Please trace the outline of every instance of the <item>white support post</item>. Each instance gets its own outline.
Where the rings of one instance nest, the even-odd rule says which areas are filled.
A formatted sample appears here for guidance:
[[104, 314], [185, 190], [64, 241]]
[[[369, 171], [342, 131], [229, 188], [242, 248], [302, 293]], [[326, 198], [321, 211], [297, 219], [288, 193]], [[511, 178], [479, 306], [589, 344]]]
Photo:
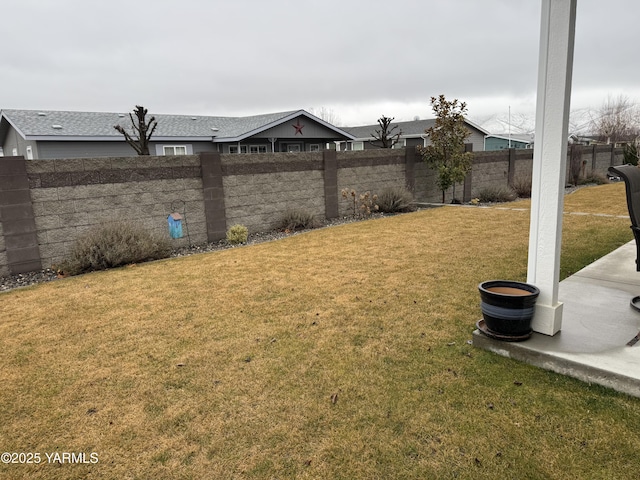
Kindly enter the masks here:
[[542, 6], [535, 137], [532, 179], [532, 198], [527, 282], [536, 285], [540, 290], [532, 325], [534, 331], [552, 336], [560, 331], [562, 322], [562, 304], [558, 300], [562, 222], [567, 161], [568, 123], [570, 104], [575, 29], [576, 0], [542, 0]]

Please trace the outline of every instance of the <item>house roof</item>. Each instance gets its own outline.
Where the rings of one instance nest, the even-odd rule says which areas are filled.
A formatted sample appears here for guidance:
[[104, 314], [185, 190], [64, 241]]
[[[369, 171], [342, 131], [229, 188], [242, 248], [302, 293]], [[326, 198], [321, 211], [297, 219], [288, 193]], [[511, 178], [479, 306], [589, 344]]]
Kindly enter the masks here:
[[[128, 113], [54, 111], [40, 110], [17, 110], [7, 109], [0, 111], [0, 138], [2, 134], [2, 123], [8, 122], [24, 139], [35, 140], [114, 140], [121, 141], [123, 136], [114, 129], [114, 125], [120, 125], [129, 130], [131, 122]], [[158, 125], [152, 138], [157, 141], [172, 140], [208, 141], [221, 142], [239, 141], [302, 115], [311, 119], [334, 131], [337, 137], [352, 139], [351, 135], [303, 110], [296, 110], [243, 117], [231, 117], [180, 115], [150, 114], [156, 118]]]
[[534, 134], [514, 134], [508, 135], [510, 134], [501, 133], [503, 134], [490, 134], [485, 137], [497, 138], [501, 139], [521, 142], [531, 144], [534, 140]]
[[[391, 122], [391, 128], [396, 125], [398, 126], [397, 132], [398, 130], [402, 132], [401, 138], [419, 137], [426, 134], [424, 132], [435, 124], [435, 119], [428, 119], [424, 120], [419, 120], [399, 122]], [[372, 125], [349, 127], [345, 127], [344, 130], [354, 136], [356, 140], [366, 140], [372, 138], [375, 131], [380, 128], [379, 124], [374, 124]], [[468, 125], [480, 131], [485, 135], [490, 134], [479, 126], [467, 120], [464, 120]]]

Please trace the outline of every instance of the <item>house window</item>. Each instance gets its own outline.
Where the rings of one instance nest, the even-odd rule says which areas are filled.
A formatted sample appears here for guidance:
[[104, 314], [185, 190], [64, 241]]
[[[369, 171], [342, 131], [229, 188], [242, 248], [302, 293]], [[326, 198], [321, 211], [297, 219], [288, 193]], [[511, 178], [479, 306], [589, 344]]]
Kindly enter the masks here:
[[399, 139], [399, 141], [391, 148], [396, 149], [404, 148], [406, 145], [406, 139]]
[[310, 145], [309, 146], [310, 152], [316, 152], [320, 151], [320, 145], [318, 144], [312, 144]]
[[267, 153], [267, 146], [265, 145], [251, 145], [249, 148], [249, 153], [255, 154], [256, 153]]
[[352, 150], [355, 151], [360, 150], [364, 150], [364, 142], [360, 141], [355, 141], [357, 142], [352, 142]]
[[296, 153], [301, 151], [300, 144], [289, 144], [287, 145], [287, 149], [286, 151], [290, 153]]
[[229, 153], [233, 154], [242, 153], [247, 153], [247, 146], [245, 145], [241, 145], [240, 148], [240, 152], [238, 152], [238, 146], [236, 145], [233, 145], [229, 146]]
[[32, 148], [31, 146], [27, 146], [26, 149], [26, 155], [28, 160], [33, 160], [33, 153]]
[[166, 155], [186, 155], [186, 146], [169, 146], [165, 145], [164, 147], [163, 145], [163, 154]]

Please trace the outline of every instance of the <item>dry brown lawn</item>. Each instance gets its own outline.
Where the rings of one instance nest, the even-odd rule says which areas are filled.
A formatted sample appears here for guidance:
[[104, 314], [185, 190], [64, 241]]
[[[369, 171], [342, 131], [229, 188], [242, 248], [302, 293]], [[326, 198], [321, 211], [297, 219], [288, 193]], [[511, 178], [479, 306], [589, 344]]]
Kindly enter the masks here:
[[[0, 465], [0, 478], [61, 479], [101, 478], [110, 479], [299, 478], [303, 479], [510, 478], [636, 478], [640, 445], [640, 401], [474, 349], [468, 342], [479, 314], [477, 283], [490, 278], [525, 279], [529, 216], [527, 211], [447, 207], [313, 231], [274, 242], [89, 274], [1, 294], [2, 316], [0, 323], [0, 439], [6, 452], [42, 452], [43, 461], [36, 465]], [[627, 220], [614, 217], [567, 215], [564, 224], [563, 268], [566, 274], [632, 239]], [[566, 210], [623, 215], [624, 185], [585, 188], [567, 197]], [[100, 458], [97, 464], [48, 464], [44, 454], [53, 452], [96, 452]]]

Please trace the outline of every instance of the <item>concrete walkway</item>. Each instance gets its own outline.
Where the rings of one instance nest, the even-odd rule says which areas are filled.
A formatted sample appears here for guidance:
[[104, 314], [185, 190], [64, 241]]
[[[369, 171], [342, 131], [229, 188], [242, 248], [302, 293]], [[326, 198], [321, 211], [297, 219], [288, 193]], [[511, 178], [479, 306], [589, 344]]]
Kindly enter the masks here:
[[521, 342], [507, 342], [491, 339], [478, 330], [473, 332], [473, 345], [486, 350], [590, 383], [599, 384], [640, 398], [640, 342], [631, 347], [625, 345], [640, 332], [640, 313], [630, 306], [630, 299], [640, 294], [640, 273], [635, 270], [636, 247], [633, 241], [593, 263], [560, 283], [559, 300], [564, 303], [562, 331], [553, 337], [535, 333], [528, 340]]

